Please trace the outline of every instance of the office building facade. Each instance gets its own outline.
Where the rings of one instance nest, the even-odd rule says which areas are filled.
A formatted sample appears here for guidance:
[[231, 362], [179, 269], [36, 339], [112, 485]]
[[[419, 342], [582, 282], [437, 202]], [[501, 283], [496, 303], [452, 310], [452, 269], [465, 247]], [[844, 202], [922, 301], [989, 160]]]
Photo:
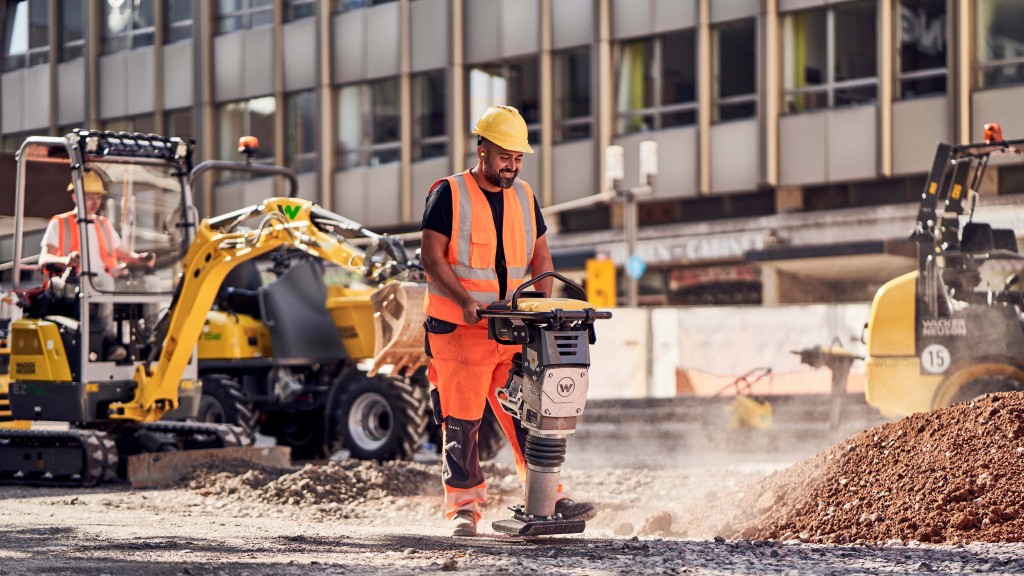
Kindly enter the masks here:
[[[10, 0], [5, 2], [0, 130], [4, 151], [14, 151], [26, 135], [63, 133], [75, 127], [168, 134], [197, 140], [200, 159], [235, 159], [238, 136], [255, 134], [263, 145], [257, 160], [288, 165], [300, 173], [300, 194], [375, 229], [397, 232], [416, 230], [426, 193], [435, 180], [471, 165], [476, 155], [472, 123], [489, 104], [510, 103], [524, 113], [537, 153], [525, 159], [523, 173], [547, 208], [578, 201], [608, 189], [604, 150], [611, 144], [625, 147], [623, 190], [636, 187], [639, 143], [657, 141], [660, 167], [650, 195], [640, 199], [636, 253], [645, 265], [640, 281], [641, 303], [660, 304], [865, 301], [884, 280], [913, 267], [912, 247], [905, 244], [936, 141], [977, 141], [986, 122], [1001, 122], [1007, 138], [1024, 137], [1024, 117], [1014, 112], [1024, 101], [1024, 2], [1011, 0]], [[586, 259], [606, 255], [622, 269], [627, 259], [621, 201], [551, 214], [551, 244], [560, 270], [581, 271]], [[283, 191], [273, 179], [238, 180], [222, 177], [199, 186], [204, 213], [224, 212]], [[1003, 225], [1024, 224], [1014, 192], [1024, 191], [1024, 173], [1012, 163], [996, 163], [983, 187], [982, 204], [998, 204]]]

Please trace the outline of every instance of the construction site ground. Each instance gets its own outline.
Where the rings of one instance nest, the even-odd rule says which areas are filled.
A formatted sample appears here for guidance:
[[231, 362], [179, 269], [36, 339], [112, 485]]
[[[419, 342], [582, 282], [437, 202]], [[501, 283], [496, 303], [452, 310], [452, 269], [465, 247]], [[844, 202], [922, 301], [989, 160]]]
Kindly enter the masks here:
[[489, 523], [510, 516], [505, 507], [519, 502], [520, 490], [507, 450], [485, 468], [491, 493], [478, 538], [452, 539], [441, 516], [440, 464], [430, 453], [421, 453], [414, 462], [379, 464], [341, 458], [284, 469], [252, 469], [230, 460], [193, 473], [180, 483], [153, 490], [114, 484], [90, 489], [0, 487], [0, 574], [148, 576], [172, 575], [411, 574], [450, 572], [466, 574], [787, 574], [1019, 574], [1024, 572], [1024, 486], [1024, 400], [1014, 395], [998, 395], [930, 414], [890, 422], [848, 403], [837, 428], [818, 418], [778, 419], [770, 430], [730, 430], [721, 416], [722, 404], [701, 407], [715, 412], [703, 418], [684, 402], [597, 404], [570, 443], [563, 479], [571, 497], [597, 502], [602, 509], [581, 535], [520, 539], [492, 533]]

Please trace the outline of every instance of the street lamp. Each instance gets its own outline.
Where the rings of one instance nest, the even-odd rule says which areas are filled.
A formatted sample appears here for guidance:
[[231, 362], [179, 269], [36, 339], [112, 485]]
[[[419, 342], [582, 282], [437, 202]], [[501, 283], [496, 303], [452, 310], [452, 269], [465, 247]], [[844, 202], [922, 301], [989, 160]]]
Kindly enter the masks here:
[[608, 146], [605, 151], [605, 179], [606, 189], [614, 190], [617, 197], [623, 201], [625, 206], [624, 223], [624, 234], [627, 247], [627, 257], [623, 267], [627, 277], [627, 306], [634, 307], [638, 305], [638, 281], [646, 270], [646, 264], [636, 253], [637, 230], [638, 226], [637, 203], [638, 198], [650, 195], [658, 170], [658, 142], [648, 140], [639, 143], [639, 186], [632, 188], [621, 187], [624, 176], [624, 148], [619, 145]]

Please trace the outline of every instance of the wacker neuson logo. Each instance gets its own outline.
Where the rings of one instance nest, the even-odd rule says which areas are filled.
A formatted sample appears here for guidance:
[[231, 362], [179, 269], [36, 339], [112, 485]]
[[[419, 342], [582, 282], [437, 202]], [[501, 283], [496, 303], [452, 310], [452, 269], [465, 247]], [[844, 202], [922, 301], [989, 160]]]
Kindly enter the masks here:
[[922, 326], [922, 336], [927, 337], [952, 336], [967, 336], [966, 323], [964, 319], [935, 319], [933, 320], [924, 320]]

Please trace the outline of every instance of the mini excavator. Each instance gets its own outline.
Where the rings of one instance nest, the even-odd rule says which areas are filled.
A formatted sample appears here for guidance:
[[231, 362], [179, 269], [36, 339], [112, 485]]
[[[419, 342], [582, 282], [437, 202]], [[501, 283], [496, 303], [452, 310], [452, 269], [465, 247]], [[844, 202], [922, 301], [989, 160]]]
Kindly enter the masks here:
[[[512, 506], [513, 518], [494, 522], [492, 526], [496, 532], [520, 536], [536, 536], [581, 533], [585, 528], [585, 521], [564, 519], [555, 510], [561, 467], [566, 455], [567, 436], [574, 433], [578, 418], [583, 414], [589, 385], [588, 371], [590, 363], [589, 346], [596, 342], [595, 320], [612, 318], [610, 312], [597, 310], [588, 302], [583, 288], [560, 274], [549, 271], [528, 281], [515, 290], [509, 300], [497, 302], [479, 313], [487, 320], [489, 337], [502, 345], [520, 346], [522, 351], [515, 354], [507, 383], [495, 392], [505, 412], [520, 420], [527, 433], [524, 455], [527, 466], [524, 505]], [[564, 283], [570, 298], [548, 298], [541, 292], [526, 290], [547, 277], [553, 277]]]

